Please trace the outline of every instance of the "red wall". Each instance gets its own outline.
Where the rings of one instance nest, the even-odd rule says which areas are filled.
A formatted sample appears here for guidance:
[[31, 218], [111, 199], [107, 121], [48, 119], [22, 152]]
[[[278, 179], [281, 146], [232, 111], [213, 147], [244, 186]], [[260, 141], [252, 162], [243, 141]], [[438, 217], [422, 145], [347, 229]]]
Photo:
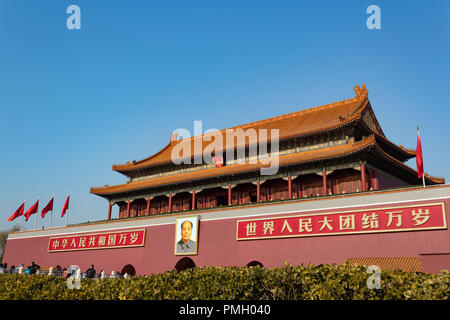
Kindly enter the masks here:
[[[200, 221], [198, 255], [189, 256], [197, 266], [215, 265], [226, 266], [230, 265], [243, 266], [253, 260], [259, 261], [266, 267], [280, 267], [287, 261], [294, 265], [311, 263], [316, 264], [333, 263], [342, 264], [347, 258], [356, 257], [416, 257], [424, 254], [437, 253], [444, 253], [448, 255], [426, 256], [423, 260], [423, 270], [429, 272], [439, 272], [442, 268], [450, 269], [450, 230], [417, 231], [327, 236], [242, 241], [236, 241], [236, 221], [250, 217], [232, 219], [205, 221]], [[3, 262], [7, 262], [9, 266], [23, 263], [27, 266], [33, 261], [42, 266], [59, 265], [63, 267], [72, 264], [79, 265], [84, 272], [92, 263], [98, 272], [103, 269], [109, 274], [112, 270], [120, 271], [125, 264], [132, 264], [138, 274], [158, 273], [173, 269], [175, 265], [183, 256], [174, 256], [175, 224], [146, 227], [145, 247], [93, 250], [47, 253], [48, 237], [42, 237], [11, 240], [7, 241]], [[447, 222], [449, 217], [450, 199], [445, 199]], [[321, 210], [313, 213], [328, 212], [333, 210]], [[382, 206], [370, 206], [371, 208], [386, 207]]]
[[405, 186], [408, 184], [406, 182], [399, 179], [390, 175], [384, 173], [377, 170], [375, 172], [376, 177], [378, 180], [378, 185], [379, 189], [384, 189], [396, 187]]
[[438, 273], [442, 271], [444, 269], [450, 270], [450, 253], [442, 254], [437, 254], [439, 253], [435, 254], [429, 254], [421, 255], [422, 270], [425, 272], [434, 273]]

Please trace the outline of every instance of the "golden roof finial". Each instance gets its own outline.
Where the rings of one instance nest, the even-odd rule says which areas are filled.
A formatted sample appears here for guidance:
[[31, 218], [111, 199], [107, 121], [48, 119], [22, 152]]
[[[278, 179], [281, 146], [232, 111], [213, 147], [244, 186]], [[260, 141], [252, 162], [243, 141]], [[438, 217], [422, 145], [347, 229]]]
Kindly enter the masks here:
[[172, 132], [172, 133], [170, 137], [170, 142], [171, 144], [177, 141], [178, 136], [178, 132], [176, 131]]
[[354, 89], [356, 94], [356, 97], [367, 96], [368, 94], [368, 92], [365, 84], [363, 84], [361, 89], [359, 85], [356, 85]]

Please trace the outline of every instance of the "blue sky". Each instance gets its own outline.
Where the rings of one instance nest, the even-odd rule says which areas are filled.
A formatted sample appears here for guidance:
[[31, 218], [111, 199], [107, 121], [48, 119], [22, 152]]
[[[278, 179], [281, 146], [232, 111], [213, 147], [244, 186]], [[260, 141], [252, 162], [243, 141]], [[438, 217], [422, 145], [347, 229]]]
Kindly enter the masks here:
[[[178, 127], [193, 130], [193, 120], [203, 120], [203, 129], [229, 127], [353, 97], [355, 85], [366, 84], [372, 106], [387, 137], [395, 143], [415, 149], [417, 135], [416, 128], [420, 124], [425, 171], [450, 180], [449, 116], [450, 38], [449, 1], [226, 1], [74, 1], [57, 0], [39, 1], [0, 0], [0, 108], [1, 114], [0, 139], [0, 230], [12, 227], [6, 220], [26, 198], [28, 207], [40, 197], [40, 210], [55, 193], [54, 227], [65, 225], [59, 213], [70, 189], [71, 193], [69, 224], [106, 219], [107, 201], [89, 193], [90, 187], [125, 183], [126, 178], [111, 170], [112, 165], [145, 158], [158, 151], [168, 143], [171, 132]], [[68, 30], [66, 8], [73, 3], [81, 8], [81, 30]], [[381, 8], [381, 30], [368, 30], [366, 8], [373, 3]], [[48, 220], [39, 217], [37, 227], [48, 226]], [[33, 229], [34, 216], [24, 225], [25, 229]], [[415, 159], [407, 163], [415, 168]]]

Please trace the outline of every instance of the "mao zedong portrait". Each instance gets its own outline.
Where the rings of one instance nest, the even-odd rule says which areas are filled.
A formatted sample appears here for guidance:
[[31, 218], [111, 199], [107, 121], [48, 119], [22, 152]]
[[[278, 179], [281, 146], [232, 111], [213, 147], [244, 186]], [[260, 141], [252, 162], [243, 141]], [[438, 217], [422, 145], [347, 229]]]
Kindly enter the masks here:
[[197, 242], [191, 239], [192, 234], [193, 224], [191, 221], [187, 220], [181, 224], [181, 239], [177, 242], [176, 249], [176, 254], [191, 253], [196, 253], [197, 249]]

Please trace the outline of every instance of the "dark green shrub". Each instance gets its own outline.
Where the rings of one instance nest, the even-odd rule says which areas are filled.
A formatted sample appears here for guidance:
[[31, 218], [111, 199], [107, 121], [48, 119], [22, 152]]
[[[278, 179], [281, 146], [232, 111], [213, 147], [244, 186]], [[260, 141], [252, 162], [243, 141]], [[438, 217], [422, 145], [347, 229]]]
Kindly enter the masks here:
[[398, 270], [381, 272], [381, 289], [369, 289], [367, 285], [368, 274], [363, 266], [340, 265], [294, 266], [287, 264], [282, 268], [242, 267], [205, 267], [190, 269], [180, 272], [176, 270], [129, 279], [119, 279], [81, 280], [81, 289], [69, 289], [65, 278], [43, 275], [26, 275], [0, 274], [0, 299], [5, 300], [19, 299], [26, 300], [34, 299], [47, 300], [71, 300], [98, 299], [102, 300], [135, 299], [207, 300], [211, 299], [220, 300], [271, 300], [275, 299], [290, 300], [300, 299], [304, 300], [319, 299], [331, 300], [406, 299], [418, 299], [422, 300], [439, 299], [450, 299], [450, 274], [447, 270], [437, 274], [403, 272]]

